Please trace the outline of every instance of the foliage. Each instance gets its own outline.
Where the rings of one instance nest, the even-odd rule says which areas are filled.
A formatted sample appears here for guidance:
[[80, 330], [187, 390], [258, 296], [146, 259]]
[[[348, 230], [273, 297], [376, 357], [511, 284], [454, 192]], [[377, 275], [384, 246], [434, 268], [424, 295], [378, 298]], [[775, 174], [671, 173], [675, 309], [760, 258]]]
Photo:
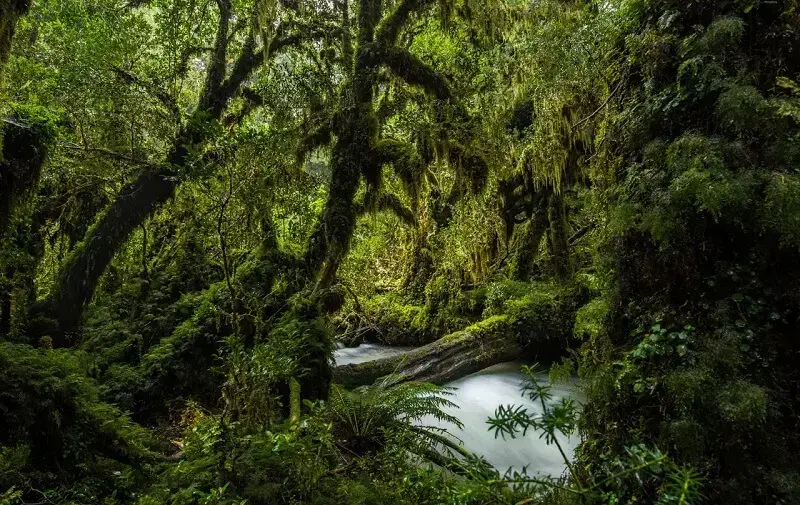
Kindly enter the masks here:
[[[793, 0], [580, 0], [348, 0], [88, 0], [0, 1], [0, 114], [4, 117], [0, 169], [0, 503], [217, 504], [265, 503], [362, 504], [794, 503], [800, 501], [798, 400], [800, 305], [800, 10]], [[568, 433], [582, 437], [576, 455], [562, 454], [568, 472], [555, 479], [521, 473], [503, 476], [427, 420], [457, 422], [448, 388], [403, 380], [416, 374], [444, 382], [512, 357], [553, 363], [552, 379], [580, 378], [581, 396], [550, 404], [552, 391], [528, 368], [523, 394], [542, 408], [500, 407], [489, 425], [501, 437], [539, 436], [557, 450]], [[384, 360], [335, 368], [334, 341], [354, 346], [366, 341], [422, 348]], [[332, 384], [333, 378], [369, 385], [351, 390]]]
[[547, 497], [555, 489], [576, 495], [579, 501], [594, 503], [629, 503], [643, 498], [649, 489], [657, 490], [656, 497], [647, 498], [658, 504], [679, 503], [683, 504], [700, 503], [701, 497], [702, 477], [692, 468], [676, 466], [669, 458], [658, 450], [639, 445], [625, 448], [625, 456], [597, 465], [580, 466], [580, 460], [576, 465], [564, 451], [558, 436], [569, 436], [575, 431], [579, 414], [573, 398], [562, 398], [559, 403], [549, 404], [552, 399], [551, 386], [540, 382], [537, 367], [526, 367], [522, 368], [526, 379], [522, 391], [524, 396], [541, 405], [540, 413], [531, 412], [520, 406], [500, 406], [488, 421], [491, 430], [498, 436], [514, 438], [526, 435], [529, 429], [538, 433], [549, 445], [553, 444], [558, 448], [572, 477], [568, 482], [570, 487], [564, 487], [558, 480], [531, 476], [523, 472], [507, 477], [507, 481], [529, 494]]
[[0, 383], [2, 387], [0, 406], [4, 421], [0, 430], [0, 481], [3, 489], [16, 488], [17, 496], [26, 500], [43, 498], [68, 501], [89, 502], [127, 485], [120, 476], [130, 474], [155, 457], [151, 449], [157, 448], [153, 437], [116, 408], [99, 400], [97, 386], [85, 375], [82, 363], [86, 357], [67, 352], [32, 348], [26, 345], [3, 343], [0, 347]]
[[411, 448], [418, 446], [430, 449], [442, 441], [442, 430], [418, 424], [428, 418], [438, 421], [449, 422], [458, 427], [463, 426], [457, 418], [444, 412], [443, 409], [457, 407], [446, 397], [452, 394], [450, 390], [426, 383], [406, 382], [394, 385], [390, 375], [370, 386], [364, 386], [348, 391], [338, 386], [333, 389], [329, 406], [332, 415], [337, 424], [338, 442], [349, 451], [359, 455], [367, 453], [383, 446], [387, 437], [402, 437]]

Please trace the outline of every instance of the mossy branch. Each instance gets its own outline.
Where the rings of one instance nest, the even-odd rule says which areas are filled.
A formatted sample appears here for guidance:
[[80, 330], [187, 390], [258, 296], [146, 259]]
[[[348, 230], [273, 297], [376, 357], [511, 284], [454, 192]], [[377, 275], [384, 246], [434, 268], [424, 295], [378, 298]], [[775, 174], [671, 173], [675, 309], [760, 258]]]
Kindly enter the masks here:
[[329, 145], [332, 141], [334, 120], [331, 118], [324, 122], [314, 129], [300, 141], [300, 146], [298, 150], [297, 156], [299, 160], [303, 160], [309, 154], [319, 148]]
[[221, 97], [217, 96], [222, 84], [225, 74], [227, 59], [229, 22], [231, 17], [231, 4], [230, 0], [218, 0], [217, 2], [219, 9], [219, 19], [212, 54], [209, 63], [203, 90], [201, 94], [200, 103], [201, 109], [211, 109], [217, 107], [222, 107], [218, 103]]
[[393, 213], [404, 223], [409, 226], [417, 226], [417, 221], [415, 215], [409, 208], [404, 205], [396, 195], [392, 194], [384, 194], [378, 199], [377, 206], [378, 210], [381, 211], [387, 210]]
[[388, 47], [396, 43], [400, 32], [407, 22], [411, 14], [421, 11], [432, 4], [435, 0], [403, 0], [390, 15], [386, 17], [379, 27], [376, 39], [383, 46]]
[[384, 139], [377, 142], [373, 150], [374, 156], [376, 163], [380, 165], [389, 164], [393, 166], [395, 173], [401, 180], [407, 193], [413, 204], [417, 201], [422, 178], [422, 172], [423, 166], [422, 161], [414, 145], [410, 143], [391, 139]]
[[453, 95], [450, 85], [445, 78], [434, 69], [425, 63], [406, 49], [397, 47], [389, 47], [379, 45], [369, 52], [370, 63], [376, 67], [384, 65], [394, 74], [410, 85], [420, 87], [430, 94], [441, 100], [451, 100]]
[[154, 83], [150, 83], [146, 82], [138, 76], [120, 67], [114, 66], [112, 70], [124, 83], [131, 85], [135, 85], [141, 88], [159, 100], [174, 118], [176, 124], [180, 125], [182, 120], [180, 111], [177, 102], [173, 96], [161, 89]]

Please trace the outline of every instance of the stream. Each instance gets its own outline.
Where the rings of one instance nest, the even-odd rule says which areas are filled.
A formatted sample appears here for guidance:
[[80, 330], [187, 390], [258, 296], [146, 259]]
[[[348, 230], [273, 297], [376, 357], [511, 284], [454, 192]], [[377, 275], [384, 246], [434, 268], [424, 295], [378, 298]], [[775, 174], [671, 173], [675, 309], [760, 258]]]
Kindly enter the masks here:
[[[499, 405], [522, 405], [530, 412], [541, 413], [541, 406], [522, 397], [520, 389], [523, 381], [520, 371], [523, 362], [512, 362], [499, 364], [446, 384], [457, 389], [451, 399], [458, 407], [447, 411], [460, 419], [465, 428], [460, 429], [450, 423], [441, 423], [432, 419], [424, 419], [422, 424], [442, 426], [462, 442], [464, 447], [471, 452], [481, 455], [499, 471], [503, 473], [510, 469], [521, 471], [525, 466], [529, 475], [538, 474], [560, 476], [567, 467], [555, 445], [548, 446], [538, 433], [530, 432], [523, 438], [504, 440], [500, 438], [495, 439], [493, 432], [488, 431], [487, 419], [492, 416]], [[345, 348], [336, 350], [334, 356], [337, 364], [360, 363], [407, 352], [411, 348], [393, 348], [371, 344], [364, 344], [357, 348]], [[574, 384], [552, 386], [553, 402], [557, 402], [575, 392]], [[567, 454], [571, 457], [579, 439], [575, 435], [569, 438], [558, 436], [559, 441]], [[547, 382], [547, 377], [543, 374], [540, 379]]]

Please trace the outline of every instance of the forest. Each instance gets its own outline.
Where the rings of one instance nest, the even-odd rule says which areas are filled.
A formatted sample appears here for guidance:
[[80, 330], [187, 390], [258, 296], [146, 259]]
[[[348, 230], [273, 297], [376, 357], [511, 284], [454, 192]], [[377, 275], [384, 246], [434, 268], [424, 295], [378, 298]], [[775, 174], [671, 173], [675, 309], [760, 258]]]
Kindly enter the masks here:
[[0, 505], [425, 505], [792, 505], [800, 502], [800, 4], [793, 0], [0, 0]]

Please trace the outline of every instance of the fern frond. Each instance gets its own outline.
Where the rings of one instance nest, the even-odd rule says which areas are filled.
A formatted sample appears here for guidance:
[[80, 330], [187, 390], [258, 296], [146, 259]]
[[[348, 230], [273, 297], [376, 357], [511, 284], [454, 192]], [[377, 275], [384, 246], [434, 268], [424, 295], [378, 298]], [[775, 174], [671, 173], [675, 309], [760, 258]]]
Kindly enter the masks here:
[[422, 382], [396, 383], [389, 378], [385, 378], [369, 386], [364, 386], [348, 391], [335, 385], [330, 396], [329, 408], [346, 444], [358, 449], [371, 450], [383, 447], [388, 433], [392, 433], [397, 441], [402, 439], [411, 452], [420, 453], [414, 449], [444, 447], [443, 439], [455, 445], [447, 436], [448, 432], [445, 428], [418, 424], [425, 418], [430, 417], [441, 423], [449, 423], [459, 428], [464, 427], [459, 419], [445, 410], [458, 408], [448, 397], [453, 395], [453, 389]]

